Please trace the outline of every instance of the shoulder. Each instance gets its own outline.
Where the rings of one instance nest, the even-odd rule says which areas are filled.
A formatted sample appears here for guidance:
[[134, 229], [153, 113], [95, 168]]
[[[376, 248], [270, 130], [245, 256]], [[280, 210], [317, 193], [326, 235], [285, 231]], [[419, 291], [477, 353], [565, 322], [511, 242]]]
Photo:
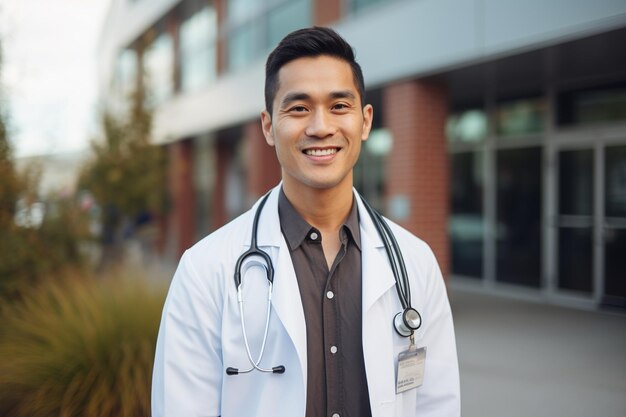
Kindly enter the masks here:
[[232, 276], [235, 260], [243, 251], [248, 236], [251, 223], [250, 212], [246, 212], [230, 222], [211, 233], [186, 250], [180, 261], [179, 270], [184, 271], [182, 279], [199, 280], [198, 286], [205, 286], [223, 285], [223, 280]]

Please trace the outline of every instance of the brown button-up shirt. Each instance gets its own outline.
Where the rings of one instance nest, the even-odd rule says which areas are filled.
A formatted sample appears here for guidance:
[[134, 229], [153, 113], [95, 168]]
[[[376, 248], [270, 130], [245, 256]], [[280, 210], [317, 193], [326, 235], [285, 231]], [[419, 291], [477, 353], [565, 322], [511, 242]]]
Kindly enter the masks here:
[[339, 232], [341, 247], [329, 271], [323, 251], [321, 233], [305, 221], [297, 212], [281, 190], [278, 208], [282, 232], [287, 242], [297, 278], [306, 322], [307, 346], [307, 386], [306, 417], [317, 417], [338, 415], [342, 417], [364, 417], [371, 416], [368, 390], [362, 348], [362, 286], [360, 232], [357, 205], [353, 202], [351, 212]]

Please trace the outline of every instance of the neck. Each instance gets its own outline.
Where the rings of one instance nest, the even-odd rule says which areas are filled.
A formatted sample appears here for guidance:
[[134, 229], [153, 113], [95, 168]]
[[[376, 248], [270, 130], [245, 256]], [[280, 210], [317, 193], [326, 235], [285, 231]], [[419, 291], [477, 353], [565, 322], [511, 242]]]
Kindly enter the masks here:
[[352, 183], [348, 181], [330, 189], [317, 189], [309, 187], [303, 187], [299, 185], [295, 187], [287, 181], [283, 181], [283, 189], [285, 194], [297, 212], [312, 226], [322, 231], [334, 231], [338, 230], [348, 216], [351, 209], [353, 200]]

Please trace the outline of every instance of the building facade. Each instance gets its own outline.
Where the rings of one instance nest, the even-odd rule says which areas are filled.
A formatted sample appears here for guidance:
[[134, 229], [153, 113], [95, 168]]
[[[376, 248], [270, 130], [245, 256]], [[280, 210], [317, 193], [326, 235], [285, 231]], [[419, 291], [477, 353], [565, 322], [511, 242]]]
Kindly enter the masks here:
[[171, 209], [165, 223], [165, 255], [174, 258], [200, 238], [247, 209], [252, 202], [280, 180], [280, 171], [273, 149], [265, 145], [258, 117], [263, 107], [264, 63], [268, 53], [284, 35], [297, 28], [315, 25], [332, 26], [354, 46], [366, 79], [367, 99], [375, 108], [374, 128], [355, 170], [355, 185], [379, 210], [430, 243], [451, 285], [587, 308], [626, 307], [626, 46], [626, 1], [573, 2], [566, 0], [264, 0], [113, 0], [100, 41], [101, 66], [100, 92], [111, 105], [138, 85], [145, 85], [155, 109], [154, 141], [168, 150]]

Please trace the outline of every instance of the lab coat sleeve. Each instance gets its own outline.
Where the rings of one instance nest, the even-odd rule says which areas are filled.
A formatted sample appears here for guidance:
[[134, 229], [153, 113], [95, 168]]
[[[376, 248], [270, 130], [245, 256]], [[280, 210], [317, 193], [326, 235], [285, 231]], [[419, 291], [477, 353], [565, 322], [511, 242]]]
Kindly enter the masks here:
[[219, 416], [223, 370], [220, 338], [221, 330], [221, 306], [219, 288], [219, 280], [215, 277], [200, 277], [192, 264], [192, 257], [188, 251], [183, 255], [170, 287], [163, 310], [156, 350], [153, 374], [152, 395], [152, 417], [200, 417]]
[[424, 288], [424, 316], [423, 343], [427, 348], [424, 388], [422, 395], [418, 395], [415, 416], [460, 417], [460, 389], [458, 363], [452, 316], [444, 280], [435, 257], [431, 250], [427, 247], [426, 254], [425, 270], [427, 278]]

